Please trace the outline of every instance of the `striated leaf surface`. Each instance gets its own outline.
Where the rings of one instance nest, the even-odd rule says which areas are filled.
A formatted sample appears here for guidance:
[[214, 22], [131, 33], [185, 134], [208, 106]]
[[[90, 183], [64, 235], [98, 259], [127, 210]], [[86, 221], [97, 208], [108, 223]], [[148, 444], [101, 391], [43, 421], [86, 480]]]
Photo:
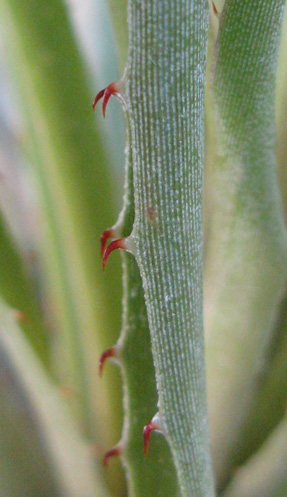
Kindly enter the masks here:
[[212, 447], [217, 475], [221, 486], [228, 476], [239, 441], [242, 428], [260, 371], [264, 366], [265, 359], [285, 287], [287, 272], [287, 241], [276, 175], [275, 144], [275, 90], [277, 61], [285, 1], [241, 1], [227, 0], [220, 21], [220, 27], [215, 53], [212, 86], [214, 102], [214, 116], [217, 133], [217, 160], [210, 171], [212, 188], [210, 227], [205, 269], [205, 315], [207, 346], [207, 378]]
[[205, 1], [166, 2], [162, 0], [141, 2], [129, 0], [129, 52], [125, 96], [131, 129], [131, 143], [134, 183], [135, 221], [131, 238], [135, 245], [134, 251], [142, 277], [154, 359], [159, 402], [159, 414], [162, 430], [170, 447], [178, 475], [182, 496], [213, 496], [213, 485], [209, 459], [205, 388], [202, 313], [202, 173], [203, 151], [203, 104], [206, 55], [208, 5]]

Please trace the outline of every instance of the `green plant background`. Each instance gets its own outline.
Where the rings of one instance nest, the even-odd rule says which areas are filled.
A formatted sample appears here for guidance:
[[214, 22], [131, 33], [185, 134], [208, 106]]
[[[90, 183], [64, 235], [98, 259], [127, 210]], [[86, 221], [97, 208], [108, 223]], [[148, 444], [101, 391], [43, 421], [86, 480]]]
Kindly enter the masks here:
[[[181, 496], [170, 451], [162, 435], [152, 434], [149, 458], [144, 460], [142, 430], [156, 411], [157, 395], [144, 297], [138, 268], [130, 255], [123, 256], [125, 312], [122, 319], [122, 263], [118, 253], [111, 257], [103, 275], [100, 253], [100, 234], [114, 224], [122, 207], [125, 161], [126, 123], [120, 103], [111, 98], [105, 122], [98, 107], [93, 115], [92, 104], [96, 92], [123, 75], [128, 50], [127, 0], [46, 1], [4, 0], [1, 5], [0, 110], [0, 495], [4, 497], [65, 496], [70, 497]], [[275, 60], [281, 26], [272, 0], [266, 7], [263, 0], [252, 2], [244, 0], [239, 10], [235, 0], [216, 1], [217, 15], [210, 9], [206, 96], [204, 227], [205, 287], [209, 307], [206, 312], [208, 393], [212, 408], [211, 441], [219, 494], [229, 497], [287, 497], [287, 430], [285, 416], [287, 395], [286, 294], [286, 239], [282, 211], [286, 213], [287, 197], [286, 156], [287, 130], [287, 19], [285, 14], [278, 67]], [[239, 229], [230, 239], [226, 225], [246, 217], [245, 198], [252, 204], [252, 185], [264, 192], [263, 206], [268, 201], [269, 209], [256, 209], [248, 239]], [[101, 353], [118, 342], [123, 345], [122, 364], [124, 388], [119, 368], [108, 361], [102, 379], [98, 375], [98, 363]], [[114, 457], [105, 471], [101, 465], [104, 453], [125, 438], [124, 471], [121, 462]], [[225, 383], [217, 381], [226, 369], [226, 356], [233, 364], [234, 384], [230, 373], [227, 378], [231, 394], [222, 413]], [[241, 340], [234, 354], [228, 329], [240, 330], [240, 323], [246, 324], [245, 342]], [[264, 148], [274, 129], [273, 110], [276, 95], [276, 148], [272, 144], [271, 161]], [[247, 115], [238, 120], [244, 91], [249, 95]], [[237, 70], [237, 102], [228, 84], [234, 76]], [[239, 325], [236, 316], [244, 294], [249, 304], [242, 308]], [[253, 274], [254, 261], [263, 253], [259, 273]], [[253, 129], [247, 118], [252, 114], [257, 116], [258, 127]], [[132, 226], [126, 202], [126, 230]], [[212, 493], [196, 493], [193, 497], [211, 497]], [[244, 67], [253, 67], [246, 81]], [[262, 96], [252, 110], [252, 98]], [[246, 287], [246, 270], [250, 275], [250, 288]], [[250, 28], [260, 20], [257, 34]], [[133, 187], [128, 181], [126, 200]], [[254, 49], [248, 52], [248, 39]], [[227, 253], [221, 247], [229, 242]], [[250, 138], [250, 149], [243, 144]], [[251, 161], [255, 172], [247, 169]], [[267, 77], [262, 79], [262, 66]], [[278, 75], [275, 92], [275, 71]], [[165, 9], [172, 8], [166, 0]]]

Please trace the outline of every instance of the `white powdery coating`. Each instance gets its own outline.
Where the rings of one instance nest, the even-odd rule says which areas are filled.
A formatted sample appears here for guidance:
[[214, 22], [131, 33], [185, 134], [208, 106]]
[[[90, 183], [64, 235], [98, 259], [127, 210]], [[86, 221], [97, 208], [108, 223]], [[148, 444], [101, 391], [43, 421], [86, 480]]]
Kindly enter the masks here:
[[131, 141], [134, 177], [135, 205], [135, 221], [133, 233], [136, 245], [137, 257], [143, 281], [151, 335], [163, 429], [172, 451], [180, 482], [183, 496], [210, 497], [214, 496], [211, 468], [209, 459], [203, 339], [202, 294], [202, 179], [203, 157], [203, 114], [208, 8], [206, 1], [129, 0], [130, 45], [127, 72], [127, 104], [132, 136]]

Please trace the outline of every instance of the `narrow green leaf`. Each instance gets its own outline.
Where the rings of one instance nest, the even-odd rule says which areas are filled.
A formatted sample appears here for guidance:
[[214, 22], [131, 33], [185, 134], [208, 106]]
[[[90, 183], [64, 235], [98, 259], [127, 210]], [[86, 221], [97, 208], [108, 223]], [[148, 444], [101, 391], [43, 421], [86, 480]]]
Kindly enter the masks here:
[[0, 296], [15, 310], [15, 317], [18, 317], [24, 331], [35, 349], [46, 366], [48, 366], [49, 362], [48, 332], [45, 328], [39, 305], [37, 302], [32, 283], [28, 276], [26, 267], [13, 240], [1, 212], [0, 215]]
[[134, 180], [135, 221], [131, 238], [142, 278], [149, 322], [159, 399], [159, 414], [163, 431], [171, 450], [183, 496], [210, 497], [214, 494], [208, 447], [203, 340], [202, 301], [202, 170], [203, 148], [203, 109], [206, 54], [208, 5], [206, 1], [167, 2], [163, 0], [140, 2], [129, 0], [129, 54], [127, 70], [125, 97], [128, 117], [131, 127], [131, 145]]
[[[144, 456], [144, 443], [143, 434], [144, 426], [149, 423], [157, 409], [158, 398], [156, 389], [155, 374], [151, 349], [150, 336], [142, 282], [137, 264], [133, 256], [129, 254], [123, 254], [124, 285], [123, 306], [123, 326], [121, 334], [114, 350], [117, 358], [121, 366], [124, 390], [124, 421], [122, 438], [118, 445], [127, 475], [127, 480], [130, 497], [150, 497], [154, 495], [158, 497], [163, 497], [168, 494], [175, 497], [178, 493], [177, 479], [170, 451], [163, 437], [155, 435], [151, 444], [151, 449], [145, 461]], [[128, 237], [133, 228], [134, 216], [134, 197], [132, 159], [131, 154], [129, 150], [126, 163], [126, 178], [124, 206], [116, 226], [116, 237]], [[129, 126], [128, 125], [129, 140], [131, 139]]]
[[70, 410], [60, 397], [58, 387], [52, 384], [14, 320], [12, 311], [0, 301], [0, 336], [1, 362], [1, 380], [0, 425], [1, 439], [0, 460], [5, 462], [8, 473], [3, 474], [4, 468], [1, 464], [2, 482], [7, 489], [6, 495], [21, 496], [40, 496], [93, 497], [108, 495], [99, 472], [95, 467], [88, 444], [82, 438], [78, 431]]
[[108, 0], [109, 9], [111, 14], [112, 22], [114, 28], [114, 32], [116, 40], [117, 50], [118, 51], [121, 69], [123, 70], [126, 64], [128, 49], [128, 25], [127, 21], [128, 13], [128, 0]]
[[258, 452], [253, 455], [242, 467], [237, 469], [236, 474], [224, 493], [222, 497], [285, 497], [287, 489], [287, 419], [285, 418], [276, 428], [272, 434], [268, 438]]
[[286, 165], [287, 151], [287, 9], [285, 9], [284, 21], [283, 24], [280, 50], [279, 57], [277, 81], [276, 94], [276, 102], [277, 146], [277, 158], [279, 174], [279, 182], [282, 195], [285, 214], [285, 219], [287, 214], [287, 180], [286, 173], [287, 169]]
[[124, 401], [125, 418], [123, 432], [123, 457], [126, 470], [130, 497], [149, 497], [153, 496], [162, 497], [168, 496], [173, 497], [178, 496], [177, 479], [169, 448], [164, 438], [156, 433], [151, 436], [150, 449], [145, 459], [143, 432], [144, 426], [150, 422], [156, 411], [158, 398], [156, 389], [155, 376], [151, 349], [149, 328], [142, 286], [142, 282], [137, 265], [132, 255], [124, 255], [124, 262], [125, 275], [124, 280], [125, 295], [124, 306], [125, 311], [123, 331], [118, 343], [120, 358], [120, 362], [122, 366], [125, 396]]
[[264, 364], [265, 356], [274, 328], [287, 277], [287, 241], [277, 182], [275, 152], [275, 88], [278, 53], [285, 1], [273, 1], [227, 0], [222, 14], [215, 55], [213, 79], [214, 113], [218, 142], [217, 159], [209, 173], [212, 189], [210, 226], [205, 269], [205, 317], [207, 344], [207, 377], [212, 449], [219, 486], [224, 483], [234, 462], [234, 456], [238, 447], [243, 424], [254, 393], [257, 378]]
[[74, 404], [78, 411], [82, 426], [89, 437], [94, 439], [96, 427], [98, 441], [105, 444], [113, 443], [120, 410], [119, 403], [119, 384], [115, 381], [97, 382], [97, 359], [116, 334], [120, 321], [115, 303], [119, 298], [119, 276], [116, 270], [113, 285], [103, 278], [99, 252], [99, 234], [110, 224], [113, 213], [112, 183], [107, 171], [108, 156], [101, 133], [95, 126], [95, 117], [92, 112], [92, 97], [89, 92], [85, 72], [63, 2], [55, 0], [40, 4], [30, 0], [7, 0], [0, 5], [5, 22], [11, 57], [15, 62], [12, 69], [17, 70], [18, 89], [29, 129], [29, 143], [38, 181], [42, 223], [41, 246], [43, 279], [48, 289], [49, 307], [57, 318], [57, 345], [63, 344], [57, 361], [65, 375], [60, 377], [74, 392]]
[[236, 466], [245, 462], [246, 458], [258, 449], [268, 435], [277, 425], [286, 413], [287, 385], [287, 363], [286, 359], [287, 353], [287, 297], [282, 303], [276, 328], [273, 334], [266, 358], [265, 366], [260, 373], [257, 383], [257, 388], [252, 400], [245, 423], [241, 440], [239, 445], [235, 462]]

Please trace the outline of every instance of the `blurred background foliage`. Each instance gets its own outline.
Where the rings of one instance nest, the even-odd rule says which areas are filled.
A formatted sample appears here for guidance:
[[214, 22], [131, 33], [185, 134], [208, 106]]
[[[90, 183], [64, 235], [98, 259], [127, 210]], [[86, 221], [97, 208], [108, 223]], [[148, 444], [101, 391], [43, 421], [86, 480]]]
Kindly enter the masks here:
[[[52, 0], [46, 3], [7, 1], [1, 7], [1, 75], [0, 79], [1, 181], [1, 253], [0, 290], [2, 299], [10, 306], [13, 317], [23, 331], [23, 338], [42, 362], [38, 365], [54, 387], [60, 402], [65, 402], [78, 421], [77, 429], [85, 441], [90, 461], [101, 461], [104, 452], [120, 439], [122, 412], [120, 375], [109, 365], [102, 381], [98, 377], [98, 360], [102, 351], [115, 343], [121, 324], [121, 272], [119, 256], [115, 255], [103, 278], [99, 242], [101, 232], [114, 223], [122, 203], [124, 167], [125, 129], [122, 111], [115, 101], [111, 102], [106, 121], [91, 111], [95, 92], [120, 76], [120, 67], [107, 4], [103, 1], [66, 2]], [[20, 422], [15, 433], [14, 418], [10, 418], [7, 388], [3, 386], [1, 401], [4, 417], [0, 430], [12, 436], [14, 450], [6, 454], [6, 464], [0, 468], [7, 476], [2, 481], [8, 480], [7, 467], [13, 480], [13, 492], [6, 495], [58, 495], [47, 483], [56, 479], [48, 474], [39, 493], [40, 472], [46, 468], [47, 448], [40, 444], [28, 393], [17, 400], [25, 414], [22, 429]], [[108, 478], [111, 491], [125, 492], [120, 464], [114, 463], [115, 469]], [[2, 378], [12, 368], [9, 355], [2, 362]], [[37, 450], [41, 455], [35, 468], [30, 455]], [[9, 384], [17, 394], [20, 385], [10, 379]], [[30, 468], [24, 485], [21, 476], [26, 466]], [[32, 435], [27, 437], [27, 422]]]
[[[108, 365], [103, 380], [98, 377], [98, 360], [101, 352], [116, 343], [121, 325], [121, 267], [118, 253], [110, 261], [103, 277], [99, 243], [100, 234], [114, 223], [122, 206], [124, 173], [125, 125], [122, 109], [112, 98], [104, 122], [98, 110], [92, 114], [92, 101], [97, 92], [111, 82], [119, 79], [124, 69], [127, 52], [126, 0], [51, 0], [39, 3], [28, 0], [4, 0], [1, 5], [0, 62], [0, 315], [0, 495], [4, 497], [126, 495], [126, 489], [119, 461], [112, 461], [112, 471], [102, 472], [101, 461], [104, 453], [120, 439], [122, 420], [122, 398], [119, 374], [113, 366]], [[286, 409], [286, 302], [283, 302], [273, 353], [271, 388], [265, 383], [249, 423], [236, 463], [242, 463], [250, 451], [258, 448], [266, 436], [283, 417]], [[287, 24], [285, 19], [278, 72], [277, 111], [278, 163], [285, 213], [287, 208], [286, 146], [287, 140]], [[206, 171], [212, 160], [212, 134], [207, 121], [206, 144]], [[269, 402], [272, 396], [276, 398], [274, 411], [257, 408]], [[262, 426], [261, 439], [253, 424]], [[220, 12], [224, 2], [217, 1]]]

